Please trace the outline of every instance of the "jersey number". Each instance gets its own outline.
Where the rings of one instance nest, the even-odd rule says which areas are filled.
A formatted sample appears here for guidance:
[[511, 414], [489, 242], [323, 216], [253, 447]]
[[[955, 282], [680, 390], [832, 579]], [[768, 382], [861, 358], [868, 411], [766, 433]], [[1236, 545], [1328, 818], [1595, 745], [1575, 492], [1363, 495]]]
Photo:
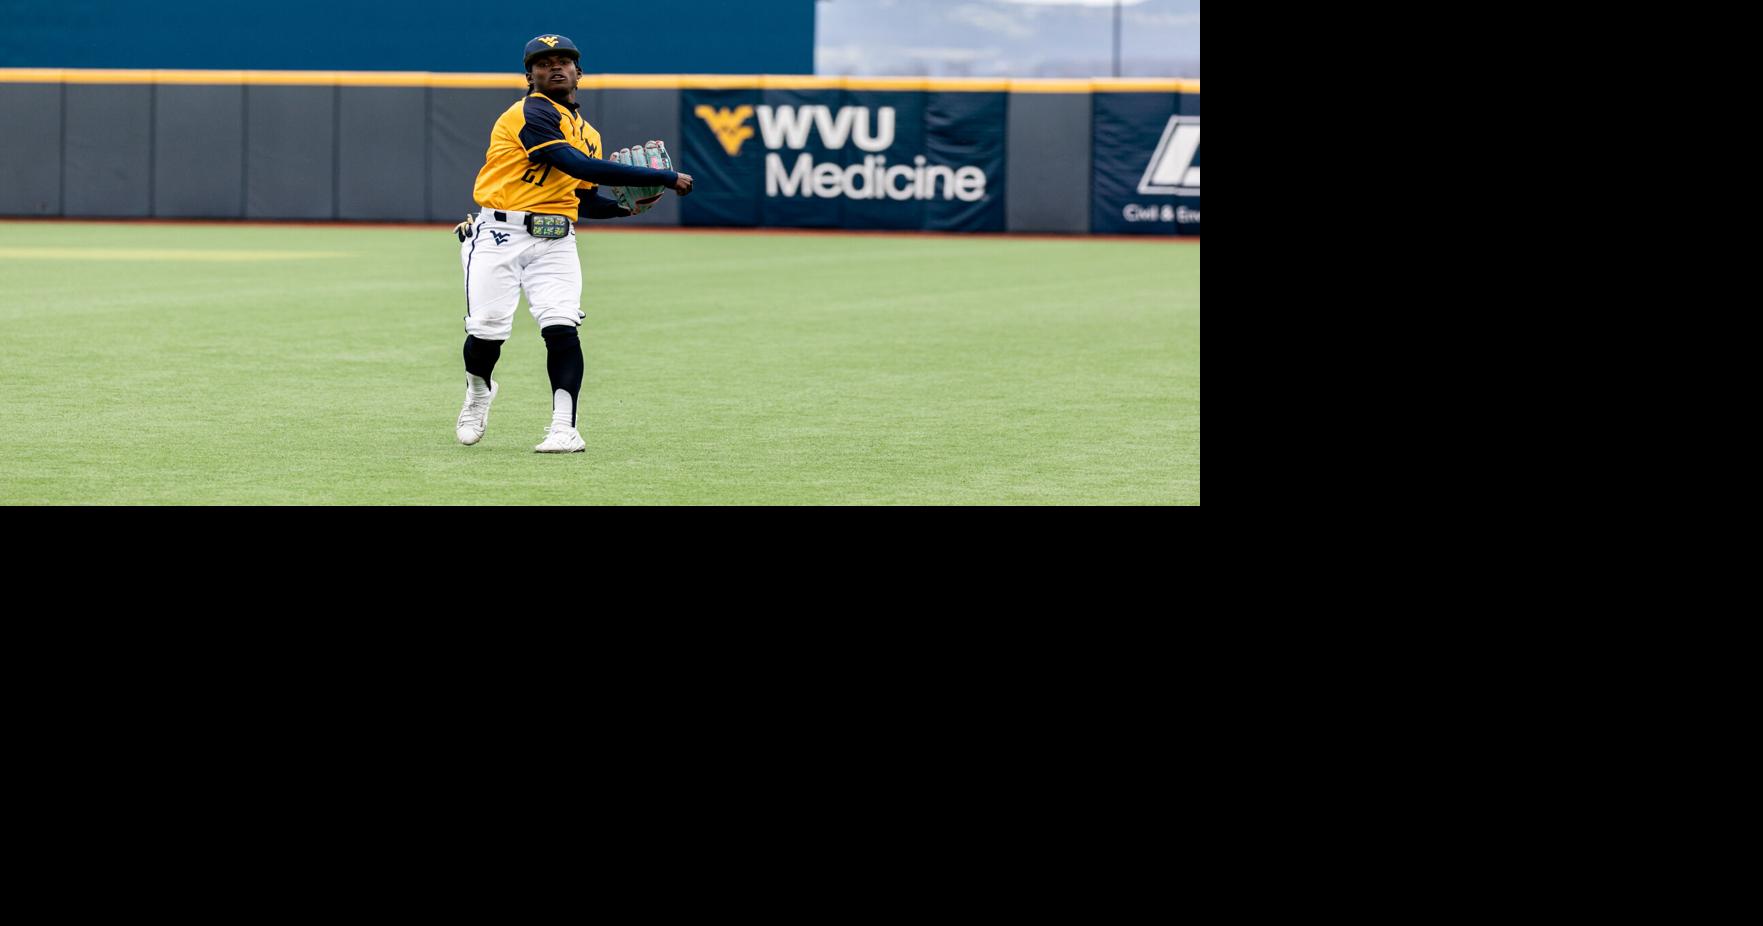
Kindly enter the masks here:
[[522, 178], [526, 182], [536, 185], [543, 185], [546, 181], [551, 170], [551, 165], [547, 164], [543, 165], [543, 172], [539, 174], [535, 181], [535, 173], [539, 171], [540, 165], [535, 163], [529, 162], [529, 166]]

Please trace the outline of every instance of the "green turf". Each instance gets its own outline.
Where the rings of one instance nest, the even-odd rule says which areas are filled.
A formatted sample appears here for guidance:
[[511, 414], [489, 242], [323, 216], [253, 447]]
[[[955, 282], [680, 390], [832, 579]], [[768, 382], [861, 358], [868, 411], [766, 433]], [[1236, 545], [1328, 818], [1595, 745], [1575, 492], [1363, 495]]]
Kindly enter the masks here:
[[[1125, 241], [586, 233], [580, 238], [585, 274], [583, 454], [533, 454], [550, 416], [543, 341], [523, 304], [495, 375], [502, 387], [483, 443], [464, 448], [452, 436], [462, 394], [463, 295], [457, 245], [444, 229], [0, 222], [0, 504], [1198, 504], [1200, 500], [1199, 244]], [[196, 260], [217, 251], [308, 252], [308, 257]]]

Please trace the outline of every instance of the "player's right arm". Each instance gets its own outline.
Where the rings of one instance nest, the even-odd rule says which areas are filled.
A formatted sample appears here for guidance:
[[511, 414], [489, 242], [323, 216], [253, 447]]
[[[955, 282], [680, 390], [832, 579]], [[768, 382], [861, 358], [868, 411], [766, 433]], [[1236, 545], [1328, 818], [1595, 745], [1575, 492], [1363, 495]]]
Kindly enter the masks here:
[[562, 132], [561, 119], [555, 107], [541, 97], [529, 97], [524, 113], [525, 123], [519, 133], [519, 140], [529, 159], [537, 163], [547, 164], [579, 180], [610, 186], [663, 186], [686, 196], [691, 190], [694, 182], [689, 175], [670, 170], [659, 170], [615, 163], [601, 159], [589, 157], [570, 145]]
[[625, 165], [587, 156], [564, 143], [529, 151], [529, 157], [535, 162], [548, 164], [580, 180], [608, 186], [660, 186], [674, 190], [681, 195], [687, 195], [692, 189], [693, 181], [690, 175], [670, 170], [661, 170]]

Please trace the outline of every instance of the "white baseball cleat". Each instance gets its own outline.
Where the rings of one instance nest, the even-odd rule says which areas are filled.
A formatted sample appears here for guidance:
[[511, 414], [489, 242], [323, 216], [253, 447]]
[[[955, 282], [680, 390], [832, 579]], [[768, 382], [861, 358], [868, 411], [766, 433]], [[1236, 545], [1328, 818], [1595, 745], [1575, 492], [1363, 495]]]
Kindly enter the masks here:
[[554, 428], [548, 428], [548, 434], [543, 441], [534, 447], [535, 451], [541, 453], [568, 453], [585, 451], [585, 443], [575, 428]]
[[456, 423], [456, 432], [458, 440], [465, 445], [473, 445], [481, 440], [487, 428], [487, 420], [490, 407], [499, 389], [499, 384], [492, 379], [489, 398], [479, 403], [474, 401], [471, 395], [469, 381], [464, 405]]

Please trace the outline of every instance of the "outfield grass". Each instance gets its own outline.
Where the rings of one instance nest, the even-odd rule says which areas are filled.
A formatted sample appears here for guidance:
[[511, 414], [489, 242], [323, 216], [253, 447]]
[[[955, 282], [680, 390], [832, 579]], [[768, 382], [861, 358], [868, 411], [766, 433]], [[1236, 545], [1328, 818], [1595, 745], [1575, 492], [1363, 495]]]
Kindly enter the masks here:
[[585, 232], [580, 239], [585, 275], [583, 454], [533, 454], [550, 416], [543, 341], [523, 306], [496, 373], [502, 387], [483, 443], [464, 448], [452, 436], [462, 394], [463, 295], [457, 245], [445, 229], [0, 222], [0, 504], [1198, 504], [1200, 500], [1200, 247], [1192, 242]]

